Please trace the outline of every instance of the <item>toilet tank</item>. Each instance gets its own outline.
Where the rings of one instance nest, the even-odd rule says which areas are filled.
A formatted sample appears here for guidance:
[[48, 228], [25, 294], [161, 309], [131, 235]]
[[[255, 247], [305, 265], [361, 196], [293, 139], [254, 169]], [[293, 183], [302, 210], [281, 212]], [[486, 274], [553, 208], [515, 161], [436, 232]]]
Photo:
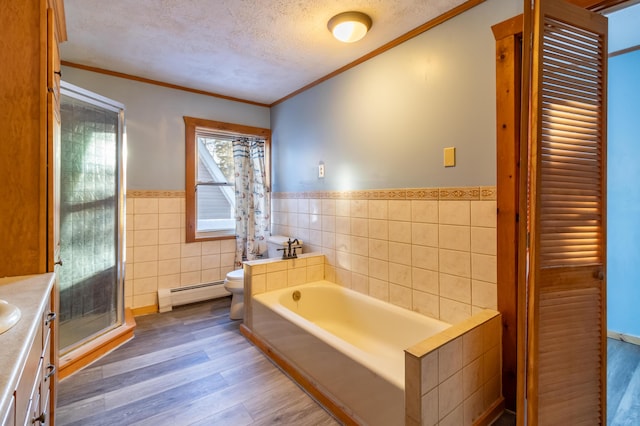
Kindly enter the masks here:
[[[290, 237], [278, 235], [273, 235], [267, 238], [267, 250], [268, 258], [277, 258], [283, 256], [283, 250], [278, 251], [278, 249], [289, 248], [287, 243]], [[299, 244], [292, 245], [292, 249], [296, 246], [296, 254], [298, 255], [302, 254], [302, 241], [299, 241]], [[296, 238], [291, 238], [292, 241]]]

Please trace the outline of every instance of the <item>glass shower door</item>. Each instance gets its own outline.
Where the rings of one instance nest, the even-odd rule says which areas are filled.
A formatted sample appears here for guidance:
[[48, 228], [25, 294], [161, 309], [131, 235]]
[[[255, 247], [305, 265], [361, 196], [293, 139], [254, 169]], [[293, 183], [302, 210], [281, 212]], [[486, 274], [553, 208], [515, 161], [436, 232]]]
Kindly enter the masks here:
[[61, 255], [63, 266], [59, 269], [60, 289], [60, 319], [59, 332], [61, 353], [65, 353], [123, 324], [123, 279], [124, 167], [123, 145], [124, 133], [124, 106], [115, 102], [63, 82], [61, 93], [60, 233]]

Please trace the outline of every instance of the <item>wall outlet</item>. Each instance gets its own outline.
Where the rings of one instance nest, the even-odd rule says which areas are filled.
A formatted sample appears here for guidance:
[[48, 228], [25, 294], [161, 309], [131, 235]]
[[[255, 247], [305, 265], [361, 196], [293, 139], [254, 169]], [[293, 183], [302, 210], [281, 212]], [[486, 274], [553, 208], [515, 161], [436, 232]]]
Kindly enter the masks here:
[[324, 162], [321, 161], [318, 166], [318, 178], [324, 178], [325, 176], [325, 167]]

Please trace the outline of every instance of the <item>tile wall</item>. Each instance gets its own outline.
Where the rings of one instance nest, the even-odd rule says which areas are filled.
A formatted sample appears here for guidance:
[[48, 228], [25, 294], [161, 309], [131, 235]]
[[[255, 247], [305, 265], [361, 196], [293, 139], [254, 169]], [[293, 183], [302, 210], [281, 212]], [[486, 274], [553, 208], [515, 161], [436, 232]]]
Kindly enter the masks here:
[[163, 288], [172, 288], [207, 282], [222, 280], [233, 268], [235, 253], [235, 239], [192, 243], [185, 244], [185, 199], [183, 191], [128, 191], [126, 202], [126, 258], [125, 281], [125, 306], [135, 309], [157, 307], [157, 290]]
[[490, 420], [500, 412], [503, 401], [501, 385], [501, 316], [497, 311], [485, 310], [462, 322], [408, 349], [405, 353], [405, 424], [418, 426], [447, 425], [460, 425], [471, 426], [483, 418], [485, 422]]
[[326, 255], [325, 278], [358, 291], [403, 307], [452, 323], [457, 323], [486, 308], [497, 309], [496, 260], [496, 206], [495, 187], [466, 187], [301, 193], [274, 193], [272, 200], [272, 233], [303, 239], [305, 252], [318, 252]]

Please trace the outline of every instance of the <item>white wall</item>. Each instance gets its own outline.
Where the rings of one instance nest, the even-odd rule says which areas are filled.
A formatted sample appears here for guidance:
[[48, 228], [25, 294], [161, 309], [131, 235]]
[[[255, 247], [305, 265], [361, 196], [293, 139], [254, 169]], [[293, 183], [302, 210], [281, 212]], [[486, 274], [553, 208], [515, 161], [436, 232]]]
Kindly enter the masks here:
[[269, 128], [270, 112], [268, 108], [177, 90], [68, 67], [63, 67], [63, 80], [124, 104], [126, 109], [125, 113], [128, 151], [127, 188], [137, 190], [185, 190], [185, 176], [184, 116], [189, 116], [265, 128]]
[[[379, 188], [495, 185], [495, 42], [491, 30], [492, 25], [521, 13], [522, 2], [511, 0], [489, 0], [468, 11], [366, 62], [272, 108], [271, 124], [273, 141], [274, 191], [287, 192], [322, 190], [349, 190]], [[445, 169], [442, 164], [444, 147], [457, 147], [457, 167]], [[324, 180], [317, 179], [317, 165], [321, 160], [326, 164], [326, 176]]]

